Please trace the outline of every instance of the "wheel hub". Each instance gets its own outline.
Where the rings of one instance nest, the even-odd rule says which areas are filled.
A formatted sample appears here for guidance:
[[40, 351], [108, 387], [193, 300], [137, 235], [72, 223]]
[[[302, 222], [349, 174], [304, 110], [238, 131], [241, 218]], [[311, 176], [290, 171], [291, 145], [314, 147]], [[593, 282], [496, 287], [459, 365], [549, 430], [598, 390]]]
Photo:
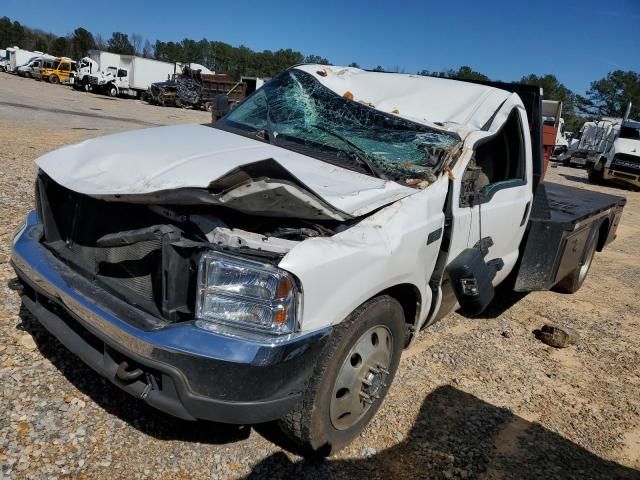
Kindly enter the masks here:
[[376, 326], [364, 333], [355, 343], [347, 355], [339, 371], [334, 385], [333, 394], [330, 406], [330, 415], [333, 426], [337, 429], [342, 430], [349, 428], [360, 420], [376, 401], [380, 400], [384, 394], [387, 387], [387, 380], [392, 353], [393, 338], [389, 329], [384, 326]]

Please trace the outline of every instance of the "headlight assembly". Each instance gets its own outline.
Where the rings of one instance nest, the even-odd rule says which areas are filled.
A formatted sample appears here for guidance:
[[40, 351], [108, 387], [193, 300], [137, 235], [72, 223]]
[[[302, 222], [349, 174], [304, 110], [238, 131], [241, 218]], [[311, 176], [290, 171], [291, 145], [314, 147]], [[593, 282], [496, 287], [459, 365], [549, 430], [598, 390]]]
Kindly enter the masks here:
[[277, 334], [287, 334], [295, 330], [300, 312], [301, 295], [295, 279], [290, 273], [269, 264], [213, 251], [202, 253], [199, 264], [196, 309], [197, 326], [211, 330], [217, 324], [232, 326], [253, 331]]

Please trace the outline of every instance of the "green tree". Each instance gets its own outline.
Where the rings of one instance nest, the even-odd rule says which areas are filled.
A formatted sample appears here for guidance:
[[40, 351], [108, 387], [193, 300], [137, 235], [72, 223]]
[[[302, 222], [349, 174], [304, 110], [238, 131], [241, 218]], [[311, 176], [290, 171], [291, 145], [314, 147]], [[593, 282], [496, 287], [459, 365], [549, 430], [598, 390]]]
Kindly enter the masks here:
[[360, 68], [360, 66], [357, 62], [353, 62], [348, 65], [350, 67], [356, 68]]
[[129, 40], [128, 35], [121, 32], [113, 32], [111, 38], [107, 42], [107, 49], [109, 52], [121, 54], [132, 55], [135, 53], [133, 46]]
[[487, 81], [491, 79], [488, 76], [474, 70], [468, 66], [461, 66], [456, 70], [452, 69], [441, 71], [436, 71], [422, 70], [418, 72], [419, 75], [462, 80], [474, 80]]
[[80, 58], [86, 56], [89, 50], [95, 48], [95, 41], [93, 35], [88, 31], [82, 27], [77, 27], [72, 34], [71, 41], [73, 54], [75, 58]]
[[385, 69], [380, 65], [376, 66], [373, 70], [375, 72], [385, 72]]
[[327, 58], [319, 56], [320, 55], [310, 54], [305, 57], [303, 61], [304, 63], [313, 64], [317, 64], [328, 65], [331, 63], [330, 62]]
[[632, 108], [630, 117], [634, 119], [640, 119], [640, 73], [632, 71], [628, 71], [616, 70], [608, 74], [605, 78], [592, 82], [586, 93], [586, 97], [579, 96], [577, 100], [578, 108], [583, 112], [589, 115], [602, 116], [622, 117], [625, 113], [628, 103], [632, 101]]
[[553, 74], [548, 74], [540, 76], [535, 74], [531, 74], [521, 78], [519, 83], [534, 85], [541, 87], [543, 91], [543, 99], [561, 101], [563, 104], [562, 116], [565, 120], [565, 128], [569, 131], [575, 131], [584, 123], [585, 119], [577, 114], [576, 109], [576, 95], [559, 81]]
[[65, 37], [57, 37], [53, 42], [51, 46], [51, 54], [58, 57], [66, 56], [67, 57], [72, 55], [71, 48], [71, 42]]

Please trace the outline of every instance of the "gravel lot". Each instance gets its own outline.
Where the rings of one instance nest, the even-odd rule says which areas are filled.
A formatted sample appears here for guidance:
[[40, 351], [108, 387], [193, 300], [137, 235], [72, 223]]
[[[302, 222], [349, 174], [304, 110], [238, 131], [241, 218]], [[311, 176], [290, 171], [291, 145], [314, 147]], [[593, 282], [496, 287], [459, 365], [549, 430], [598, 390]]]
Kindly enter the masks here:
[[[184, 422], [159, 413], [103, 380], [66, 350], [21, 307], [9, 261], [12, 232], [33, 204], [34, 159], [47, 151], [94, 136], [163, 124], [208, 122], [208, 113], [155, 107], [133, 100], [111, 99], [0, 73], [0, 346], [0, 478], [289, 478], [523, 478], [640, 478], [640, 303], [637, 292], [640, 281], [640, 193], [587, 185], [583, 169], [550, 168], [548, 179], [584, 188], [592, 188], [626, 196], [628, 201], [616, 241], [595, 259], [588, 281], [578, 293], [572, 296], [548, 292], [503, 297], [481, 318], [467, 319], [454, 313], [426, 332], [403, 356], [398, 374], [384, 405], [362, 436], [340, 454], [324, 462], [307, 462], [288, 450], [289, 446], [269, 425], [250, 427]], [[536, 341], [532, 332], [549, 321], [577, 328], [581, 336], [577, 345], [559, 351]]]

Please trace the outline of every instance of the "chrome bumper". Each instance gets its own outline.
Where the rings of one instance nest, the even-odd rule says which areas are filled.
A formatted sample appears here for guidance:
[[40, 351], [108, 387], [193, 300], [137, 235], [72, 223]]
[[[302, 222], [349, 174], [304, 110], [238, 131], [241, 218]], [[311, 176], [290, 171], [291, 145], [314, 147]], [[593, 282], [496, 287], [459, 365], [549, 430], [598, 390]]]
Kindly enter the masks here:
[[[234, 338], [198, 328], [190, 321], [157, 328], [149, 327], [158, 324], [157, 319], [117, 298], [74, 271], [42, 245], [42, 225], [38, 223], [36, 212], [28, 214], [26, 225], [14, 239], [11, 261], [19, 278], [27, 286], [23, 302], [39, 321], [70, 350], [95, 370], [121, 388], [166, 412], [185, 419], [205, 419], [231, 423], [256, 423], [276, 419], [288, 412], [298, 399], [306, 381], [311, 374], [318, 354], [331, 329], [291, 337], [278, 342], [271, 342]], [[130, 382], [121, 380], [116, 372], [124, 361], [141, 369], [146, 374]], [[160, 382], [150, 380], [155, 375]]]

